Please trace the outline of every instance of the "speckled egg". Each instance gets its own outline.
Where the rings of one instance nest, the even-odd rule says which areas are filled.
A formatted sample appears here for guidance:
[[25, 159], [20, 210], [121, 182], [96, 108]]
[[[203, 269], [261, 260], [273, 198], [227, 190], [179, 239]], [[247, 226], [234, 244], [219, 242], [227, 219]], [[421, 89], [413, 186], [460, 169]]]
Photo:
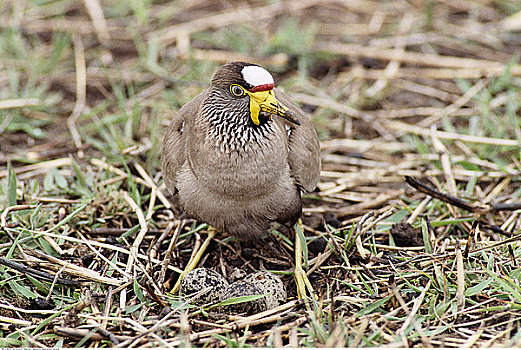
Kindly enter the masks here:
[[[266, 298], [262, 298], [254, 300], [235, 304], [221, 306], [218, 311], [229, 314], [238, 314], [242, 313], [250, 315], [267, 310]], [[241, 280], [231, 284], [225, 289], [222, 301], [230, 298], [265, 294], [256, 285], [245, 280]]]
[[229, 285], [226, 279], [218, 273], [213, 270], [205, 268], [198, 268], [189, 272], [181, 282], [180, 293], [183, 296], [190, 296], [203, 290], [210, 287], [208, 291], [192, 301], [193, 304], [200, 306], [211, 303], [215, 303], [222, 300], [224, 292]]
[[282, 304], [286, 302], [287, 294], [283, 283], [281, 279], [277, 276], [273, 274], [266, 271], [260, 271], [249, 275], [243, 279], [255, 284], [255, 286], [261, 290], [262, 294], [269, 294], [265, 297], [266, 301], [267, 309], [271, 309], [277, 307]]

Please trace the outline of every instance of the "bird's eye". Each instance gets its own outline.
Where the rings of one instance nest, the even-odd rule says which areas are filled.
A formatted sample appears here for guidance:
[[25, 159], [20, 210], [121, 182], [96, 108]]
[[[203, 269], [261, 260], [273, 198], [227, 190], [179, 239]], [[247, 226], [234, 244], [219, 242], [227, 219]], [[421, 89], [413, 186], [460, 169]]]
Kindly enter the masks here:
[[241, 97], [245, 95], [244, 89], [240, 86], [235, 84], [230, 86], [230, 92], [236, 97]]

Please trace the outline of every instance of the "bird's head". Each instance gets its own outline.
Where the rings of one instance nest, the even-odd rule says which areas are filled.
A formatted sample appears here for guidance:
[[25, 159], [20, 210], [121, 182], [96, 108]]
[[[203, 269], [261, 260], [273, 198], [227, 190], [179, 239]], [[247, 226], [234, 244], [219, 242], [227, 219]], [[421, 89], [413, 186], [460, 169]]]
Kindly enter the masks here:
[[219, 102], [213, 101], [217, 108], [219, 105], [237, 112], [243, 111], [247, 113], [252, 122], [256, 125], [260, 124], [259, 115], [267, 115], [270, 119], [272, 115], [281, 117], [294, 124], [301, 125], [295, 114], [276, 99], [274, 91], [274, 80], [271, 74], [265, 69], [260, 66], [244, 62], [231, 62], [222, 66], [214, 75], [211, 82], [211, 90], [213, 97], [217, 96]]

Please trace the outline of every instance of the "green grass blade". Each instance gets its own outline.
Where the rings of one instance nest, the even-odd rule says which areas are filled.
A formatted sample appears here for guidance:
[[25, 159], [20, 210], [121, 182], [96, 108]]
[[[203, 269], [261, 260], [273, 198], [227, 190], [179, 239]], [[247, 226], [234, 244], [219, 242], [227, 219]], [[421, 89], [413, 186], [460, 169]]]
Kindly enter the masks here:
[[422, 231], [422, 235], [425, 247], [425, 252], [428, 254], [432, 254], [433, 251], [432, 246], [430, 242], [429, 235], [429, 231], [428, 227], [427, 222], [424, 217], [423, 219], [422, 217], [421, 225]]
[[237, 304], [256, 300], [264, 297], [270, 294], [266, 293], [264, 294], [235, 297], [229, 298], [218, 303], [212, 306], [211, 308], [222, 306]]
[[16, 205], [17, 199], [17, 181], [15, 172], [10, 161], [7, 162], [8, 178], [8, 200], [9, 206], [13, 206]]

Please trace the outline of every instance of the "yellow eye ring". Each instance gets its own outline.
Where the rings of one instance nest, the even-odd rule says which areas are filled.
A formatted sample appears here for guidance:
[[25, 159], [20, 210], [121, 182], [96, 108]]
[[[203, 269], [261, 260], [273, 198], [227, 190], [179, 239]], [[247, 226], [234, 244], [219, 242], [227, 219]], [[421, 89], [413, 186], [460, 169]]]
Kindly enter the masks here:
[[238, 97], [243, 97], [245, 94], [244, 88], [239, 85], [235, 84], [231, 84], [233, 85], [230, 85], [230, 91], [233, 96]]

